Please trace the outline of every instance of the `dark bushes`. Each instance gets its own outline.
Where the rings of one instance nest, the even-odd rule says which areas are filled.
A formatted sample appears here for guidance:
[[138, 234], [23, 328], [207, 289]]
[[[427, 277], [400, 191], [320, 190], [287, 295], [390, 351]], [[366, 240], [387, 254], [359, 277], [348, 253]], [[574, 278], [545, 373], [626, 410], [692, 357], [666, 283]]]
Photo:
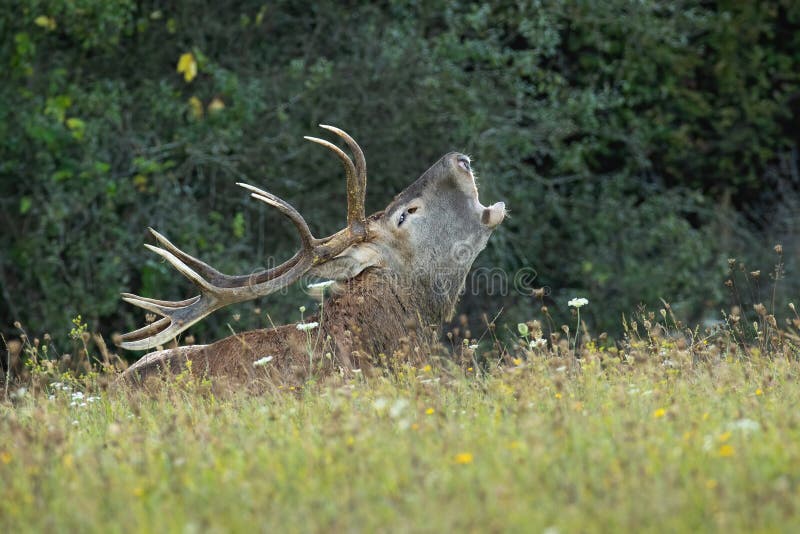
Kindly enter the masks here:
[[[622, 313], [663, 298], [677, 302], [694, 318], [719, 308], [728, 255], [760, 255], [771, 227], [792, 228], [793, 210], [784, 208], [781, 223], [771, 217], [798, 192], [800, 10], [795, 2], [533, 2], [529, 3], [387, 2], [380, 6], [336, 3], [184, 2], [172, 9], [156, 2], [26, 1], [0, 15], [2, 68], [8, 80], [0, 86], [0, 297], [0, 323], [6, 328], [19, 319], [35, 330], [66, 331], [77, 312], [108, 333], [142, 321], [117, 299], [122, 289], [169, 298], [187, 294], [187, 285], [141, 247], [147, 225], [161, 229], [181, 246], [225, 270], [245, 272], [292, 252], [291, 232], [232, 185], [241, 178], [267, 186], [306, 213], [320, 235], [342, 223], [343, 180], [336, 162], [301, 139], [323, 121], [351, 130], [365, 149], [370, 170], [368, 205], [376, 210], [446, 150], [466, 150], [476, 158], [485, 199], [505, 199], [513, 212], [481, 261], [511, 271], [532, 265], [562, 310], [567, 297], [579, 294], [598, 304], [587, 308], [591, 328], [615, 329]], [[514, 296], [467, 300], [471, 311], [530, 307], [528, 298]], [[274, 321], [290, 318], [297, 295], [269, 300]], [[179, 57], [192, 52], [198, 74], [190, 81], [175, 70]], [[236, 329], [264, 323], [264, 317], [243, 312]], [[222, 313], [207, 325], [218, 336], [232, 315]], [[796, 268], [797, 249], [786, 249], [787, 273]], [[779, 188], [787, 193], [777, 198], [763, 195]]]

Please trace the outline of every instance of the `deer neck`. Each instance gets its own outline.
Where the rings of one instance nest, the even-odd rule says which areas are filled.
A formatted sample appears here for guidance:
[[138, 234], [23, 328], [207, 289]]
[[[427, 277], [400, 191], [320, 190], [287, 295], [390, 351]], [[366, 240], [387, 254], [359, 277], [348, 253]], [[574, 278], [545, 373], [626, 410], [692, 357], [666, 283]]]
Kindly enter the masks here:
[[381, 354], [391, 354], [400, 347], [408, 345], [422, 349], [427, 349], [437, 342], [443, 318], [452, 308], [449, 295], [438, 294], [412, 279], [405, 280], [395, 275], [388, 269], [370, 268], [349, 280], [324, 304], [321, 319], [322, 326], [338, 343], [342, 340], [352, 344], [352, 349], [373, 356]]

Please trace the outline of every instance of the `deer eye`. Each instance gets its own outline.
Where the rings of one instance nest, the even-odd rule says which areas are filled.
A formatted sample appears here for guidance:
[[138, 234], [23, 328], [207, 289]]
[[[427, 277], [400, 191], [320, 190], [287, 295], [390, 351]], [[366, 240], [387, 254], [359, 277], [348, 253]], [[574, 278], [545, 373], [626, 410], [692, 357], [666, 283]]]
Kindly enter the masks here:
[[402, 212], [399, 218], [398, 223], [398, 227], [401, 226], [406, 219], [409, 214], [411, 214], [415, 213], [418, 209], [418, 207], [411, 207], [406, 210]]

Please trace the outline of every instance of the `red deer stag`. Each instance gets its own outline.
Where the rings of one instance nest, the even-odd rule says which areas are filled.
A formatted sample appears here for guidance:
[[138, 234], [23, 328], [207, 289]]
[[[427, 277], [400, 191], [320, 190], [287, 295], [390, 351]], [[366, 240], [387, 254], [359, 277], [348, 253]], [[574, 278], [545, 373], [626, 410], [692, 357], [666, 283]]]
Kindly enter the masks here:
[[255, 198], [277, 209], [293, 223], [301, 239], [301, 250], [282, 265], [250, 275], [228, 276], [182, 251], [155, 230], [150, 230], [160, 246], [144, 245], [161, 256], [199, 288], [201, 294], [182, 301], [164, 301], [123, 293], [123, 300], [163, 317], [149, 325], [122, 336], [120, 347], [137, 351], [162, 345], [219, 308], [273, 293], [307, 275], [334, 280], [332, 296], [325, 302], [320, 315], [309, 318], [308, 324], [282, 326], [236, 334], [209, 345], [186, 346], [151, 352], [128, 368], [124, 378], [139, 380], [155, 373], [180, 372], [190, 360], [192, 371], [212, 378], [227, 377], [237, 382], [254, 383], [260, 378], [285, 385], [301, 383], [305, 378], [371, 367], [372, 357], [404, 353], [408, 357], [423, 359], [437, 337], [443, 321], [450, 318], [470, 267], [495, 227], [505, 218], [505, 204], [500, 202], [488, 207], [481, 205], [468, 156], [451, 152], [440, 159], [383, 210], [365, 218], [366, 161], [359, 146], [347, 133], [335, 127], [320, 125], [343, 139], [354, 156], [355, 162], [333, 143], [313, 137], [305, 138], [328, 148], [337, 155], [345, 167], [347, 192], [347, 227], [328, 237], [315, 239], [303, 217], [287, 202], [256, 187], [240, 183]]

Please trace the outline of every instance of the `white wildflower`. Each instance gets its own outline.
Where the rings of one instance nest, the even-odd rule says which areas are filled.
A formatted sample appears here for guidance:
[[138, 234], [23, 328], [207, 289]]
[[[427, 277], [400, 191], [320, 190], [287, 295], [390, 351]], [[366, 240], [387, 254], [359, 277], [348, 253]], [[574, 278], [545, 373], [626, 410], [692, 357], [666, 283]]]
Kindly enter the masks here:
[[76, 393], [72, 393], [71, 398], [74, 400], [79, 400], [84, 398], [84, 394], [81, 392], [74, 392]]
[[399, 417], [405, 410], [409, 404], [408, 400], [404, 398], [400, 398], [395, 401], [392, 405], [389, 410], [389, 416], [395, 419]]
[[534, 349], [545, 348], [547, 345], [547, 340], [543, 338], [540, 338], [535, 340], [531, 340], [529, 343], [529, 349]]
[[329, 287], [333, 285], [335, 282], [334, 280], [328, 280], [324, 281], [308, 284], [307, 288], [310, 289], [324, 289]]
[[743, 418], [734, 421], [729, 424], [728, 427], [729, 430], [735, 430], [742, 431], [743, 433], [758, 432], [761, 428], [760, 424], [756, 421], [747, 418]]
[[470, 346], [467, 347], [472, 350], [475, 350], [479, 348], [479, 344], [476, 343], [468, 345]]
[[85, 399], [90, 403], [92, 403], [101, 399], [100, 398], [99, 396], [90, 396]]
[[264, 366], [274, 359], [274, 357], [272, 356], [266, 356], [254, 361], [252, 365], [255, 367], [259, 367]]
[[568, 302], [568, 306], [578, 308], [588, 304], [590, 302], [585, 298], [574, 298], [569, 301]]
[[307, 323], [298, 323], [296, 326], [297, 329], [301, 331], [310, 331], [319, 326], [319, 322], [311, 322]]

